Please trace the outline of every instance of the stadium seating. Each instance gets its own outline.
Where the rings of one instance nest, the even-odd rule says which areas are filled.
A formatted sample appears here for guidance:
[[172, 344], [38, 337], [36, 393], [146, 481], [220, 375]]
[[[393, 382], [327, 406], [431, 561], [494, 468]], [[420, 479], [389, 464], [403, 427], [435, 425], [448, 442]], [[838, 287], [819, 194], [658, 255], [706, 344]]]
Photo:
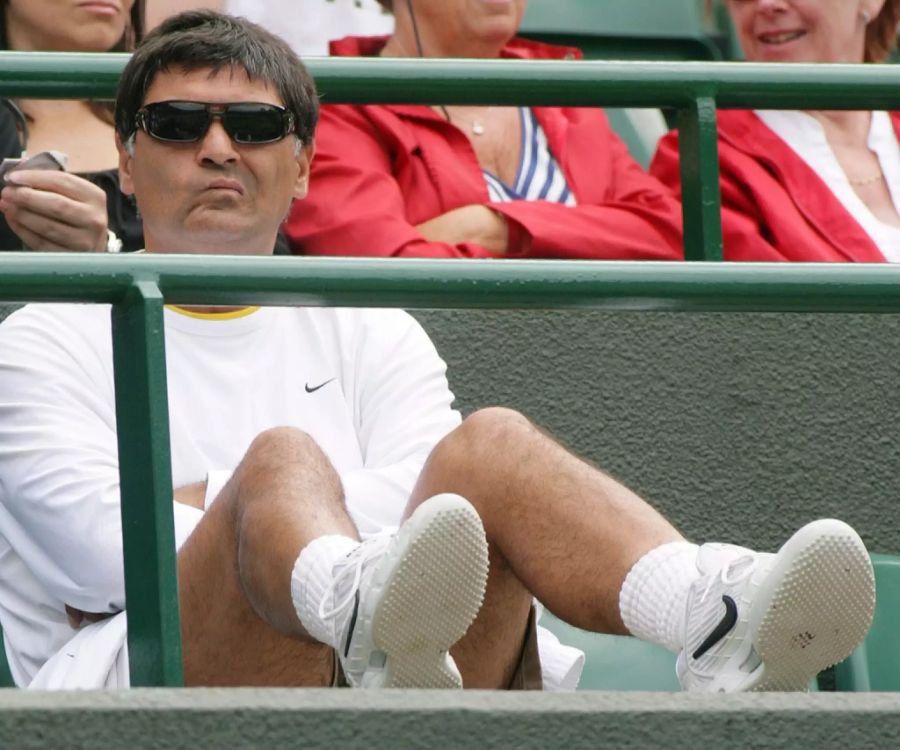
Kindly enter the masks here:
[[705, 33], [697, 0], [571, 0], [561, 3], [556, 0], [530, 0], [520, 29], [521, 35], [552, 43], [573, 45], [581, 48], [588, 59], [697, 60], [721, 60], [720, 51]]
[[632, 157], [646, 169], [649, 165], [655, 152], [658, 141], [668, 131], [668, 125], [659, 109], [604, 108], [611, 127], [627, 146]]
[[0, 631], [0, 688], [5, 687], [16, 687], [8, 667], [8, 666], [3, 639], [3, 633], [1, 628]]
[[[564, 4], [551, 0], [530, 0], [521, 28], [521, 35], [551, 43], [576, 46], [583, 50], [587, 59], [714, 60], [722, 58], [718, 49], [704, 31], [697, 0], [667, 0], [663, 4], [652, 0], [570, 0]], [[655, 152], [657, 141], [668, 129], [659, 110], [616, 109], [610, 108], [607, 112], [612, 127], [627, 145], [633, 157], [646, 168]]]
[[837, 690], [858, 692], [871, 691], [900, 691], [900, 641], [897, 636], [900, 619], [900, 556], [876, 554], [872, 556], [876, 580], [876, 610], [872, 627], [864, 643], [844, 662], [835, 668], [835, 686]]
[[587, 656], [579, 690], [655, 691], [678, 691], [680, 687], [675, 674], [675, 655], [663, 648], [631, 637], [599, 634], [578, 629], [561, 621], [547, 612], [539, 623], [555, 634], [562, 642], [583, 650]]

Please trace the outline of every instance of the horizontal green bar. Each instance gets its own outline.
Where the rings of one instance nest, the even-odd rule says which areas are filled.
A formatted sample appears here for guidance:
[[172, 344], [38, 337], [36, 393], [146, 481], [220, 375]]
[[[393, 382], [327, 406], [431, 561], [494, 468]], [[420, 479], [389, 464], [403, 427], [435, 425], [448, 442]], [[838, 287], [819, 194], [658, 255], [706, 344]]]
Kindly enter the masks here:
[[228, 304], [432, 308], [485, 308], [562, 309], [585, 308], [637, 311], [671, 311], [900, 312], [900, 266], [884, 264], [721, 264], [579, 261], [513, 261], [272, 257], [265, 258], [174, 255], [96, 255], [0, 253], [0, 301], [118, 302], [137, 280], [158, 283], [167, 303], [224, 305]]
[[[699, 96], [713, 97], [720, 108], [773, 108], [900, 109], [900, 65], [766, 65], [746, 63], [694, 63], [646, 62], [374, 59], [370, 58], [309, 58], [307, 62], [325, 103], [414, 103], [503, 104], [559, 106], [683, 107]], [[0, 97], [112, 98], [127, 55], [115, 54], [1, 52], [0, 57]]]

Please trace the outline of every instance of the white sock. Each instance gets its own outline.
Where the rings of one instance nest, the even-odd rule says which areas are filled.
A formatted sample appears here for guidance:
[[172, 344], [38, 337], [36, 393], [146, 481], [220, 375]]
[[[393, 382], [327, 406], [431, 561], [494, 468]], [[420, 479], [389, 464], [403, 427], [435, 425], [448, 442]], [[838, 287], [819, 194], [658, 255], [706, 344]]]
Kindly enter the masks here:
[[659, 644], [676, 653], [684, 647], [684, 611], [688, 589], [693, 581], [700, 576], [696, 563], [699, 546], [686, 542], [671, 542], [655, 548], [647, 553], [637, 561], [627, 575], [621, 589], [619, 600], [620, 612], [624, 623], [631, 634], [639, 638]]
[[[319, 615], [319, 607], [333, 579], [333, 570], [335, 563], [357, 547], [361, 543], [349, 537], [338, 535], [327, 535], [315, 539], [302, 550], [294, 565], [291, 577], [291, 593], [295, 609], [300, 622], [310, 635], [319, 641], [335, 648], [340, 647], [336, 642], [343, 629], [343, 622], [336, 622], [350, 616], [349, 610], [336, 618], [325, 621]], [[326, 609], [330, 608], [333, 602], [326, 602]]]

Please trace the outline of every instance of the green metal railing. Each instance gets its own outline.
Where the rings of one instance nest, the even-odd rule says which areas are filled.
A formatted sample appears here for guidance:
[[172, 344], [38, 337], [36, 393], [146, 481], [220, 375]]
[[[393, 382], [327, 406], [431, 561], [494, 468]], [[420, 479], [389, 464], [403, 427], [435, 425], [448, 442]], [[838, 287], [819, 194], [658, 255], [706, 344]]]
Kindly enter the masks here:
[[[900, 66], [787, 65], [781, 66], [740, 63], [689, 63], [568, 61], [474, 60], [416, 60], [357, 58], [313, 58], [307, 61], [324, 103], [392, 103], [638, 107], [671, 108], [677, 111], [680, 139], [685, 255], [686, 260], [722, 260], [722, 248], [716, 120], [716, 108], [817, 109], [900, 109]], [[127, 54], [30, 53], [1, 52], [0, 57], [0, 96], [59, 98], [112, 98]]]
[[76, 256], [69, 254], [0, 254], [0, 301], [97, 302], [113, 304], [113, 343], [131, 677], [133, 686], [181, 685], [181, 653], [174, 540], [162, 304], [228, 304], [434, 308], [600, 309], [626, 311], [795, 311], [900, 313], [900, 267], [868, 265], [692, 264], [639, 262], [507, 261], [499, 263], [465, 260], [266, 258], [166, 256]]
[[[817, 266], [511, 261], [462, 261], [120, 256], [88, 256], [0, 253], [0, 300], [112, 303], [113, 336], [131, 679], [134, 686], [181, 685], [182, 675], [174, 541], [163, 322], [163, 303], [431, 307], [602, 308], [611, 310], [900, 312], [900, 268], [880, 266]], [[711, 64], [315, 59], [308, 61], [325, 102], [383, 102], [674, 107], [680, 114], [686, 257], [720, 261], [722, 248], [715, 127], [716, 107], [900, 109], [900, 68], [851, 66], [767, 66]], [[31, 54], [0, 52], [0, 97], [111, 98], [126, 58], [122, 55]]]

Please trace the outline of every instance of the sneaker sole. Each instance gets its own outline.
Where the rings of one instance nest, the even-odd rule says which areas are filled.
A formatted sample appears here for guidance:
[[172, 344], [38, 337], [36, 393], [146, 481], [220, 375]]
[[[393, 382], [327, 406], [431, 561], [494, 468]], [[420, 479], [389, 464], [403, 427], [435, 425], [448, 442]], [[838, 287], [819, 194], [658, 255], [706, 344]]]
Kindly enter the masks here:
[[409, 688], [462, 688], [462, 679], [448, 651], [465, 634], [477, 615], [483, 602], [488, 572], [488, 547], [480, 517], [468, 501], [456, 495], [438, 495], [423, 503], [404, 524], [398, 563], [391, 571], [385, 583], [385, 593], [372, 617], [374, 645], [387, 656], [380, 687]]
[[[773, 561], [773, 566], [762, 586], [772, 588], [768, 598], [761, 590], [762, 613], [753, 643], [764, 665], [742, 689], [757, 691], [804, 691], [820, 671], [847, 658], [864, 638], [871, 624], [874, 611], [875, 591], [872, 565], [864, 544], [853, 529], [840, 521], [826, 519], [808, 524], [787, 541]], [[751, 612], [751, 628], [755, 617]]]

